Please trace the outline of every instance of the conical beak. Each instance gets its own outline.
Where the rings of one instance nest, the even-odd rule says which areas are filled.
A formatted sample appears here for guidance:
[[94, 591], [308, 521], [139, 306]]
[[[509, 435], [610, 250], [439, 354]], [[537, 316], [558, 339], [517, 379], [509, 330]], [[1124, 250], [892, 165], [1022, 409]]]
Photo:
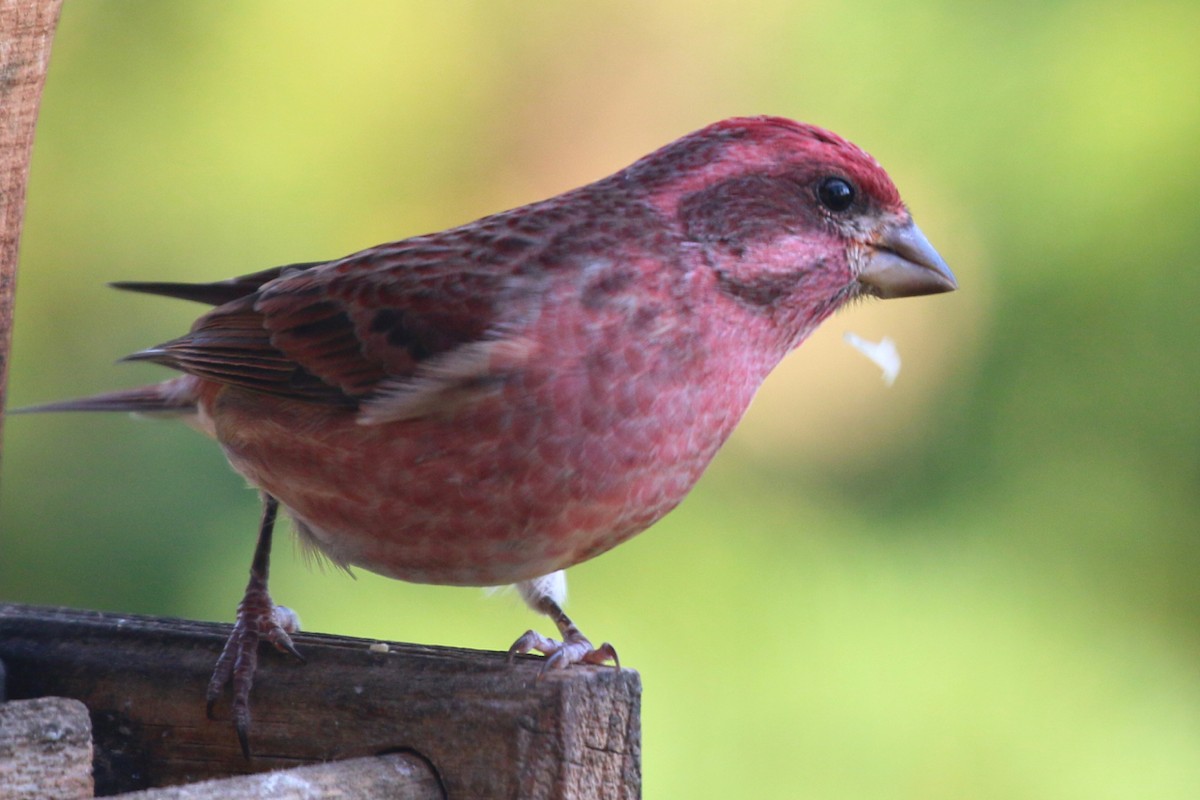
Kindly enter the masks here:
[[866, 263], [858, 278], [868, 294], [885, 299], [942, 293], [955, 290], [958, 284], [949, 268], [915, 223], [910, 221], [902, 225], [889, 226], [874, 242]]

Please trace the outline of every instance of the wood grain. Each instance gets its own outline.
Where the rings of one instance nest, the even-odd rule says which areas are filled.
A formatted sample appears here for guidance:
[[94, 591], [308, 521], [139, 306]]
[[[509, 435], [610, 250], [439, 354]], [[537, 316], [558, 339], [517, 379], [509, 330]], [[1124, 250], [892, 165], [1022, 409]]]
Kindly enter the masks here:
[[27, 181], [35, 127], [53, 39], [61, 7], [61, 0], [0, 0], [0, 441], [1, 445], [13, 315], [13, 297], [15, 289], [19, 243], [23, 223]]
[[510, 666], [502, 653], [390, 643], [385, 653], [371, 650], [372, 640], [298, 633], [295, 642], [309, 661], [306, 665], [264, 646], [252, 698], [251, 761], [243, 758], [228, 718], [228, 703], [217, 705], [218, 722], [204, 718], [204, 692], [215, 660], [230, 629], [228, 625], [63, 609], [0, 604], [0, 658], [6, 665], [9, 698], [60, 696], [82, 700], [90, 711], [94, 733], [97, 794], [110, 794], [313, 763], [396, 752], [416, 754], [432, 765], [450, 798], [632, 798], [640, 796], [640, 678], [636, 672], [605, 667], [578, 667], [541, 675], [541, 658], [520, 657]]
[[436, 776], [424, 761], [408, 754], [394, 753], [380, 756], [298, 767], [283, 771], [275, 771], [122, 794], [120, 800], [322, 800], [373, 800], [377, 798], [391, 800], [443, 800], [446, 796]]
[[92, 746], [87, 709], [78, 701], [65, 698], [38, 698], [0, 703], [0, 798], [7, 800], [85, 800], [93, 797], [92, 764]]

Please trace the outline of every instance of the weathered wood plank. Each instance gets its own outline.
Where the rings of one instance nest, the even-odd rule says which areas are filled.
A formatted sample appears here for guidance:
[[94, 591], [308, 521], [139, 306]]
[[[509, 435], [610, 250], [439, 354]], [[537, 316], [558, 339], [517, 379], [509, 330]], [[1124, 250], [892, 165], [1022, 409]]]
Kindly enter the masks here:
[[18, 251], [24, 215], [26, 190], [34, 132], [54, 34], [60, 13], [61, 0], [0, 0], [0, 155], [0, 444], [2, 444], [6, 384], [10, 351]]
[[295, 641], [309, 662], [303, 665], [264, 646], [253, 696], [252, 760], [243, 759], [223, 705], [218, 704], [216, 723], [204, 717], [204, 693], [212, 667], [229, 631], [228, 625], [72, 610], [0, 604], [0, 659], [7, 665], [9, 697], [65, 696], [82, 700], [91, 712], [96, 750], [96, 792], [113, 793], [398, 751], [418, 754], [432, 765], [452, 798], [628, 798], [640, 796], [640, 679], [635, 671], [581, 666], [541, 676], [541, 659], [522, 657], [510, 666], [502, 653], [388, 643], [388, 652], [372, 652], [370, 640], [301, 633]]
[[87, 709], [76, 700], [57, 696], [0, 703], [0, 796], [6, 800], [85, 800], [93, 797], [91, 729]]
[[388, 755], [298, 767], [289, 770], [254, 774], [137, 792], [121, 795], [120, 800], [294, 800], [375, 800], [382, 797], [391, 800], [442, 800], [446, 797], [436, 776], [425, 762], [410, 754], [394, 753]]

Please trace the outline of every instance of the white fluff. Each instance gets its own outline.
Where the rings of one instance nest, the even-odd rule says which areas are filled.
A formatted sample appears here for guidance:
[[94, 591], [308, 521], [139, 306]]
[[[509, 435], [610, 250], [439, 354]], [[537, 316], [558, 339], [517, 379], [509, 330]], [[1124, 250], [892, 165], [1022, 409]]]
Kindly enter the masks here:
[[301, 626], [300, 619], [297, 613], [289, 607], [281, 605], [277, 605], [273, 607], [272, 615], [274, 620], [286, 633], [295, 633], [301, 631]]
[[550, 574], [528, 581], [521, 582], [517, 584], [518, 591], [527, 604], [536, 610], [538, 598], [547, 597], [561, 607], [566, 603], [567, 589], [565, 571], [560, 570]]
[[537, 600], [541, 597], [548, 597], [561, 607], [565, 605], [567, 597], [567, 584], [564, 570], [560, 570], [553, 573], [530, 580], [511, 585], [484, 587], [484, 593], [490, 596], [507, 593], [515, 588], [525, 603], [535, 610], [539, 610], [537, 606]]
[[885, 383], [889, 387], [893, 385], [901, 367], [901, 361], [897, 350], [894, 341], [888, 337], [884, 337], [877, 343], [865, 339], [852, 332], [847, 332], [843, 335], [845, 341], [877, 365], [882, 371], [882, 377]]

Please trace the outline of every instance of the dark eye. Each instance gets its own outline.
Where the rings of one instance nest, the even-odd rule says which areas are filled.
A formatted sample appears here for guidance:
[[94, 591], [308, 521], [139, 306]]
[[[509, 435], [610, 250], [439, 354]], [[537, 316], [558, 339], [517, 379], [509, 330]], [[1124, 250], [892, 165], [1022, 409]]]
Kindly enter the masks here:
[[853, 204], [856, 194], [854, 187], [845, 179], [838, 177], [828, 177], [821, 182], [818, 188], [818, 197], [821, 203], [829, 210], [836, 213], [845, 211]]

